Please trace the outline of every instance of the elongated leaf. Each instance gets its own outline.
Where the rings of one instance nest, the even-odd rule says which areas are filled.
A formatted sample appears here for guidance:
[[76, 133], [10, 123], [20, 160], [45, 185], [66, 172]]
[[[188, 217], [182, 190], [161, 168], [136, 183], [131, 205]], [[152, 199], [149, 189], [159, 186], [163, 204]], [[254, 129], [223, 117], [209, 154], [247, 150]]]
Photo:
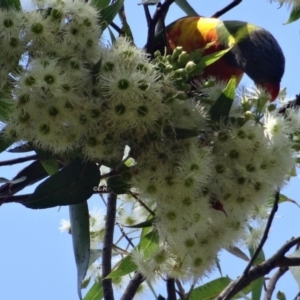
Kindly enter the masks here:
[[0, 131], [0, 153], [4, 151], [13, 144], [13, 141], [10, 141], [6, 139], [4, 129], [5, 131], [5, 128]]
[[276, 297], [278, 300], [286, 300], [286, 297], [284, 293], [280, 291], [278, 291]]
[[99, 10], [101, 10], [108, 6], [109, 6], [110, 2], [110, 0], [92, 0], [91, 2], [92, 6], [96, 7]]
[[81, 286], [86, 274], [89, 265], [90, 255], [90, 243], [89, 220], [89, 213], [88, 208], [87, 201], [82, 202], [82, 203], [74, 205], [70, 205], [69, 208], [71, 228], [72, 238], [73, 244], [73, 248], [77, 270], [77, 289], [80, 300], [82, 299]]
[[238, 247], [234, 246], [230, 245], [232, 246], [227, 247], [226, 250], [233, 255], [237, 257], [242, 259], [243, 260], [248, 262], [249, 261], [250, 261], [249, 257], [240, 249]]
[[[285, 202], [289, 202], [294, 204], [300, 208], [300, 205], [294, 200], [289, 198], [283, 194], [281, 194], [280, 193], [279, 198], [278, 204], [285, 203]], [[273, 207], [274, 201], [274, 197], [273, 197], [271, 198], [270, 198], [267, 204], [268, 207]]]
[[[200, 67], [202, 69], [212, 64], [216, 61], [218, 60], [228, 52], [232, 49], [230, 48], [223, 50], [207, 55], [201, 57], [201, 60], [197, 66], [197, 70]], [[192, 73], [197, 71], [196, 70], [191, 73], [194, 74]]]
[[29, 165], [19, 172], [13, 179], [13, 181], [19, 180], [21, 178], [26, 177], [26, 179], [14, 184], [10, 184], [10, 183], [4, 185], [0, 187], [0, 196], [2, 196], [13, 195], [26, 187], [35, 183], [47, 177], [48, 175], [47, 173], [39, 161], [34, 161]]
[[199, 130], [188, 129], [175, 127], [176, 128], [170, 127], [165, 127], [164, 132], [166, 135], [171, 136], [175, 134], [177, 139], [185, 139], [198, 136], [201, 134], [201, 131]]
[[39, 159], [44, 168], [49, 175], [52, 175], [59, 171], [59, 166], [57, 160], [57, 158], [51, 155], [51, 154], [39, 149], [37, 150], [35, 150], [39, 157]]
[[100, 173], [98, 168], [95, 163], [89, 162], [84, 162], [82, 159], [76, 158], [67, 166], [57, 173], [50, 177], [38, 186], [33, 194], [24, 202], [22, 204], [29, 208], [38, 209], [67, 205], [78, 204], [86, 200], [92, 196], [94, 187], [99, 185], [100, 177]]
[[9, 9], [21, 10], [21, 4], [19, 0], [0, 0], [0, 8]]
[[26, 176], [23, 176], [19, 178], [14, 180], [10, 180], [2, 177], [0, 177], [0, 183], [4, 183], [15, 184], [23, 181], [26, 180]]
[[110, 28], [109, 25], [107, 28], [109, 32], [112, 44], [114, 44], [116, 42], [116, 38], [113, 32]]
[[[265, 278], [261, 277], [252, 282], [252, 300], [260, 300], [264, 283], [264, 279]], [[255, 265], [262, 263], [264, 260], [265, 262], [265, 256], [263, 250], [261, 250], [257, 258], [254, 262], [254, 266]], [[255, 251], [256, 250], [251, 247], [249, 248], [249, 252], [251, 256], [252, 257]], [[251, 227], [250, 230], [251, 232]]]
[[[140, 242], [138, 246], [137, 247], [140, 252], [143, 253], [143, 257], [148, 258], [156, 251], [157, 251], [159, 247], [158, 245], [159, 241], [158, 233], [155, 229], [154, 231], [151, 227], [151, 231], [149, 232], [145, 235], [142, 234]], [[145, 228], [142, 230], [149, 230], [149, 228]]]
[[236, 82], [236, 78], [234, 77], [233, 76], [222, 93], [210, 109], [209, 113], [210, 113], [211, 120], [216, 121], [220, 121], [221, 118], [225, 118], [228, 117], [234, 98], [235, 94]]
[[101, 281], [101, 279], [99, 278], [90, 289], [84, 298], [84, 300], [101, 300], [103, 297], [103, 291]]
[[133, 228], [141, 228], [150, 227], [152, 226], [155, 219], [156, 218], [152, 218], [150, 219], [145, 221], [134, 225], [127, 225], [129, 226], [123, 225], [124, 227]]
[[227, 277], [221, 277], [219, 278], [211, 281], [194, 289], [193, 290], [190, 296], [189, 300], [213, 300], [227, 287], [231, 280]]
[[133, 262], [131, 254], [130, 254], [123, 259], [122, 259], [120, 263], [115, 270], [113, 270], [107, 277], [106, 275], [107, 280], [109, 278], [118, 278], [133, 272], [137, 270], [137, 265]]
[[199, 14], [197, 14], [197, 13], [188, 2], [187, 0], [175, 0], [175, 3], [189, 16], [199, 16]]
[[113, 20], [121, 8], [124, 3], [124, 0], [116, 0], [113, 4], [102, 9], [100, 15], [100, 25], [103, 31], [107, 26], [110, 25]]
[[13, 153], [23, 153], [30, 152], [35, 150], [32, 144], [30, 143], [24, 143], [26, 144], [19, 145], [12, 148], [8, 150], [8, 152]]
[[300, 8], [298, 7], [294, 7], [291, 12], [288, 20], [285, 24], [289, 24], [296, 21], [300, 18]]
[[14, 107], [13, 102], [9, 100], [5, 99], [3, 99], [1, 93], [0, 94], [0, 121], [6, 122], [7, 121], [10, 114]]

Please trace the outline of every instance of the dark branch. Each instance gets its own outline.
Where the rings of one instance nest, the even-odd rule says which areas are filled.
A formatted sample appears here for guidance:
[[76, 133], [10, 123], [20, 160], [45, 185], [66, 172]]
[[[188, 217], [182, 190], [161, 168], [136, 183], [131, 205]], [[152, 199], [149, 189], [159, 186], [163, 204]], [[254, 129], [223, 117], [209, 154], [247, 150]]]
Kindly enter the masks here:
[[283, 105], [280, 109], [279, 107], [278, 113], [283, 114], [285, 114], [287, 110], [288, 109], [292, 108], [296, 109], [300, 107], [300, 94], [298, 94], [294, 100], [290, 101], [287, 104]]
[[244, 274], [236, 280], [231, 282], [222, 292], [215, 300], [227, 300], [232, 299], [232, 297], [238, 293], [252, 282], [257, 279], [267, 274], [274, 269], [278, 267], [300, 266], [300, 258], [298, 257], [288, 258], [284, 255], [294, 246], [300, 242], [300, 236], [291, 240], [282, 246], [271, 258], [260, 264], [253, 267], [248, 273]]
[[30, 156], [22, 157], [15, 159], [14, 159], [3, 161], [0, 162], [0, 166], [5, 166], [17, 164], [33, 160], [37, 160], [38, 159], [38, 155], [32, 155]]
[[102, 278], [103, 295], [105, 300], [113, 300], [114, 298], [112, 284], [112, 279], [105, 279], [106, 276], [110, 274], [111, 270], [111, 264], [112, 252], [113, 240], [115, 220], [116, 215], [116, 211], [117, 195], [111, 192], [108, 196], [107, 205], [107, 209], [105, 225], [105, 233], [103, 242], [102, 265]]
[[280, 197], [280, 191], [278, 190], [275, 195], [274, 203], [269, 217], [268, 220], [264, 233], [260, 242], [255, 252], [251, 258], [251, 259], [244, 271], [243, 274], [247, 274], [253, 265], [255, 261], [262, 249], [268, 237], [268, 234], [270, 229], [275, 215], [278, 209], [278, 204]]
[[142, 5], [144, 6], [144, 10], [145, 14], [148, 27], [149, 27], [152, 19], [150, 13], [149, 8], [147, 4], [144, 4], [146, 5]]
[[129, 300], [134, 299], [135, 296], [138, 289], [141, 284], [145, 279], [144, 276], [137, 272], [136, 272], [134, 276], [130, 281], [125, 290], [120, 300]]
[[175, 282], [173, 278], [168, 278], [166, 281], [167, 292], [168, 298], [167, 296], [167, 300], [176, 300], [176, 293], [175, 286]]
[[176, 282], [177, 289], [178, 289], [177, 293], [179, 294], [180, 298], [180, 299], [184, 300], [185, 298], [185, 291], [180, 281], [180, 280], [177, 279], [175, 282]]
[[155, 12], [153, 17], [150, 21], [148, 28], [148, 34], [147, 43], [145, 47], [146, 48], [146, 52], [153, 56], [154, 39], [155, 35], [155, 30], [157, 23], [164, 14], [169, 8], [170, 6], [175, 0], [167, 0], [162, 4], [157, 5], [157, 7], [156, 12]]
[[117, 25], [113, 22], [111, 22], [110, 25], [115, 31], [117, 31], [118, 34], [121, 35], [123, 34], [123, 30]]
[[272, 295], [275, 289], [277, 283], [280, 278], [284, 273], [288, 271], [289, 268], [287, 267], [280, 267], [276, 272], [271, 278], [266, 289], [266, 294], [265, 292], [264, 300], [270, 300], [272, 299]]
[[229, 11], [233, 8], [239, 5], [242, 1], [243, 0], [233, 0], [231, 3], [224, 8], [217, 12], [212, 16], [210, 17], [213, 18], [218, 18]]

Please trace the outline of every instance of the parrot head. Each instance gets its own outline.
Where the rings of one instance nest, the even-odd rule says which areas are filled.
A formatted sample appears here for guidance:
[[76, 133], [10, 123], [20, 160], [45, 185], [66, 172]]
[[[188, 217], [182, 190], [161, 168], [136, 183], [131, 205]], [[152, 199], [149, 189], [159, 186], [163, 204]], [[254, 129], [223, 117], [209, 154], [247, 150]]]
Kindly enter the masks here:
[[233, 47], [229, 54], [232, 53], [233, 57], [228, 59], [234, 59], [239, 67], [252, 79], [257, 86], [266, 90], [270, 95], [270, 102], [274, 101], [277, 97], [279, 93], [281, 79], [284, 73], [285, 63], [285, 58], [280, 46], [271, 33], [264, 29], [256, 26], [256, 29], [248, 34], [246, 38], [243, 39]]

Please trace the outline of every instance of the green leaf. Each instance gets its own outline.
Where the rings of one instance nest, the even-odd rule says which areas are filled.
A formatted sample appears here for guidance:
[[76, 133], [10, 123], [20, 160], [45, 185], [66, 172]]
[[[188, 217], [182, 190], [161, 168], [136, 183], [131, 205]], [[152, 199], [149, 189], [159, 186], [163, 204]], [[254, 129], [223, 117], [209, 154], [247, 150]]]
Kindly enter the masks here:
[[202, 131], [190, 129], [180, 128], [175, 127], [175, 128], [167, 126], [164, 130], [164, 133], [169, 136], [172, 135], [174, 136], [175, 133], [177, 139], [185, 139], [193, 137], [196, 137], [200, 135]]
[[14, 107], [14, 105], [12, 101], [8, 99], [3, 98], [4, 96], [0, 91], [0, 120], [4, 122], [8, 121], [10, 113], [11, 113]]
[[100, 175], [99, 169], [96, 164], [88, 161], [84, 161], [76, 157], [70, 164], [57, 173], [50, 177], [38, 186], [33, 194], [25, 201], [22, 204], [29, 208], [35, 209], [39, 209], [65, 205], [78, 204], [86, 200], [92, 196], [94, 187], [99, 185]]
[[90, 243], [89, 220], [89, 213], [88, 208], [87, 201], [82, 202], [82, 203], [74, 205], [70, 205], [69, 208], [72, 238], [73, 244], [73, 248], [77, 270], [77, 289], [80, 300], [82, 299], [81, 287], [87, 271], [89, 265], [90, 253]]
[[102, 9], [101, 8], [100, 17], [100, 25], [102, 30], [105, 30], [111, 23], [121, 8], [124, 3], [124, 0], [116, 0], [113, 4]]
[[106, 279], [113, 278], [118, 278], [124, 276], [137, 270], [138, 269], [137, 265], [133, 262], [131, 254], [130, 254], [123, 258], [120, 263], [115, 270], [113, 270], [107, 277], [106, 275]]
[[93, 285], [88, 292], [84, 298], [84, 300], [99, 300], [103, 298], [103, 291], [101, 282], [101, 278], [98, 278], [98, 279]]
[[37, 149], [35, 150], [39, 157], [39, 160], [48, 174], [51, 175], [53, 175], [59, 171], [59, 166], [57, 160], [57, 158], [53, 156], [49, 153], [40, 149]]
[[6, 138], [5, 133], [5, 128], [0, 131], [0, 153], [4, 151], [14, 143], [13, 141], [10, 141]]
[[220, 121], [221, 118], [225, 118], [228, 117], [234, 98], [235, 94], [236, 82], [236, 78], [232, 77], [225, 88], [222, 93], [211, 107], [209, 112], [210, 114], [211, 120], [216, 121]]
[[23, 177], [20, 177], [14, 180], [10, 180], [2, 177], [0, 177], [0, 183], [5, 183], [14, 184], [25, 181], [27, 177], [25, 176], [21, 176]]
[[19, 145], [8, 150], [8, 152], [13, 153], [23, 153], [30, 152], [35, 150], [32, 144], [30, 143], [24, 143], [26, 144]]
[[[107, 184], [108, 188], [116, 194], [126, 194], [131, 187], [130, 183], [129, 183], [132, 177], [131, 172], [129, 171], [125, 171], [119, 176], [114, 176], [107, 179]], [[128, 167], [125, 168], [129, 169]]]
[[[263, 277], [259, 278], [252, 282], [252, 291], [251, 289], [252, 295], [252, 300], [260, 300], [264, 283], [264, 277], [262, 276]], [[261, 250], [258, 256], [254, 262], [254, 266], [255, 265], [259, 264], [265, 261], [265, 256], [263, 250]], [[255, 251], [255, 249], [251, 247], [248, 248], [250, 249], [248, 249], [251, 256], [252, 257]], [[250, 229], [250, 235], [251, 233], [251, 227]]]
[[199, 16], [199, 14], [197, 14], [197, 13], [188, 2], [187, 0], [175, 0], [175, 3], [189, 16]]
[[221, 276], [223, 275], [222, 272], [221, 266], [219, 260], [217, 256], [215, 259], [215, 263], [219, 272]]
[[92, 78], [92, 82], [95, 86], [98, 82], [99, 80], [99, 76], [101, 69], [102, 63], [102, 59], [101, 57], [93, 67], [92, 66], [91, 73]]
[[122, 30], [120, 36], [127, 37], [133, 44], [134, 42], [134, 40], [132, 32], [130, 27], [127, 22], [125, 23], [124, 23], [121, 29]]
[[[145, 258], [149, 258], [154, 252], [158, 250], [159, 246], [159, 239], [158, 232], [155, 230], [151, 228], [151, 231], [144, 235], [142, 231], [142, 233], [140, 242], [138, 246], [137, 245], [138, 250], [142, 253]], [[142, 230], [146, 232], [149, 231], [149, 228], [145, 228]]]
[[214, 300], [228, 285], [231, 281], [228, 277], [221, 277], [219, 278], [211, 281], [194, 289], [193, 290], [190, 295], [189, 300]]
[[201, 57], [201, 61], [197, 64], [197, 70], [200, 67], [202, 69], [212, 64], [218, 60], [228, 52], [232, 49], [230, 48], [220, 51], [207, 55]]
[[293, 7], [292, 11], [291, 12], [288, 20], [285, 24], [285, 25], [294, 22], [300, 18], [300, 8], [298, 7]]
[[19, 0], [0, 0], [0, 8], [9, 9], [7, 10], [12, 9], [14, 9], [18, 11], [22, 10], [21, 9], [21, 4]]
[[[6, 184], [0, 187], [0, 195], [2, 196], [9, 195], [13, 195], [18, 192], [24, 188], [37, 182], [43, 179], [48, 176], [48, 175], [43, 167], [39, 161], [34, 161], [26, 167], [19, 172], [12, 180], [16, 182], [18, 179], [18, 183], [12, 184]], [[19, 181], [19, 179], [25, 177], [26, 177], [26, 179], [21, 181]], [[27, 196], [26, 199], [28, 199]], [[21, 203], [23, 202], [18, 202]]]
[[145, 221], [134, 225], [122, 225], [123, 227], [132, 228], [141, 228], [150, 227], [152, 226], [155, 219], [156, 218], [152, 218], [150, 219]]
[[276, 297], [278, 300], [286, 300], [286, 297], [284, 293], [280, 291], [278, 291]]
[[95, 7], [99, 10], [101, 10], [108, 6], [109, 6], [110, 2], [110, 0], [92, 0], [91, 3], [91, 5]]
[[116, 42], [116, 38], [114, 34], [110, 28], [109, 25], [107, 28], [109, 32], [112, 44], [114, 44]]
[[[283, 194], [281, 194], [280, 193], [279, 198], [278, 204], [285, 203], [285, 202], [289, 202], [294, 204], [298, 206], [299, 208], [300, 206], [295, 200], [289, 198]], [[268, 207], [273, 207], [274, 201], [274, 197], [273, 197], [271, 198], [270, 198], [267, 204]]]

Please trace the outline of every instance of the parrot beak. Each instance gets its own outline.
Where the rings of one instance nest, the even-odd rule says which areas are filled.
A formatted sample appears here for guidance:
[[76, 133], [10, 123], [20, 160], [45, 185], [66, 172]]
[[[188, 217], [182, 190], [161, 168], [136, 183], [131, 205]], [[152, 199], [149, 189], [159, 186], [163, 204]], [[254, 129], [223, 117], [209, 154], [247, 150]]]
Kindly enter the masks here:
[[273, 102], [278, 96], [280, 89], [280, 83], [276, 83], [268, 82], [262, 85], [270, 95], [271, 97], [270, 102]]

